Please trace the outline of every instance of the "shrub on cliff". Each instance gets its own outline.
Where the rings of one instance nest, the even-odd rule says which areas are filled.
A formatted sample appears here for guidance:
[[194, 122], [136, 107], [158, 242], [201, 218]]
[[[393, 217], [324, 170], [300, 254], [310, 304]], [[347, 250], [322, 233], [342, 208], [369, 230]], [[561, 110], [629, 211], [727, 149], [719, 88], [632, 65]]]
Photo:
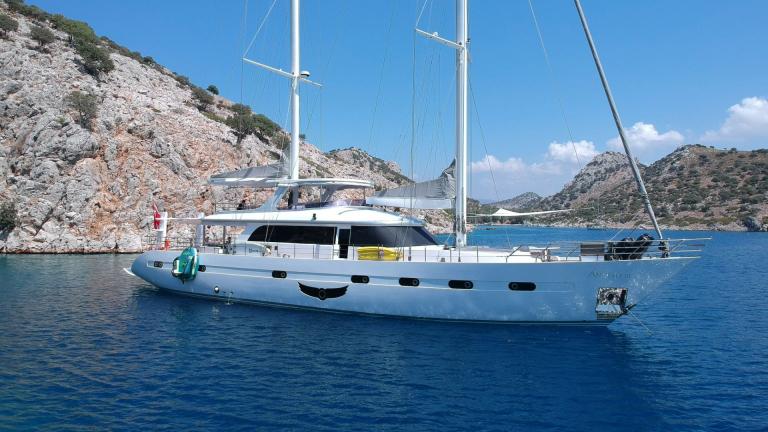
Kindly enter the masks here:
[[16, 31], [18, 28], [18, 22], [7, 15], [3, 14], [0, 14], [0, 37], [7, 38], [9, 32]]
[[13, 202], [4, 202], [0, 207], [0, 232], [8, 232], [12, 231], [15, 227], [19, 226], [19, 222], [17, 213], [15, 205]]
[[56, 14], [50, 18], [53, 25], [57, 29], [67, 33], [70, 37], [70, 42], [74, 43], [78, 41], [85, 41], [95, 45], [100, 41], [91, 27], [87, 23], [80, 21], [70, 19], [60, 14]]
[[214, 85], [210, 85], [207, 87], [207, 91], [214, 95], [219, 95], [219, 89]]
[[181, 75], [176, 74], [175, 73], [174, 78], [181, 86], [191, 86], [191, 83], [188, 77]]
[[231, 111], [236, 114], [250, 115], [251, 113], [251, 108], [248, 106], [243, 104], [238, 103], [234, 104], [230, 107], [230, 111]]
[[34, 25], [30, 31], [30, 37], [34, 40], [38, 42], [40, 48], [41, 48], [55, 40], [55, 35], [49, 30], [43, 27]]
[[280, 130], [280, 126], [266, 116], [262, 114], [255, 114], [254, 117], [258, 130], [265, 136], [270, 138], [274, 136]]
[[92, 120], [96, 117], [98, 108], [97, 99], [95, 95], [88, 93], [83, 93], [78, 91], [74, 91], [67, 96], [66, 99], [68, 106], [77, 111], [78, 117], [78, 122], [84, 129], [92, 130]]
[[235, 104], [230, 108], [235, 114], [227, 118], [225, 123], [232, 128], [238, 140], [237, 142], [240, 143], [242, 139], [248, 135], [258, 135], [262, 138], [272, 138], [282, 129], [277, 124], [263, 114], [253, 114], [248, 106], [240, 104]]
[[50, 18], [50, 14], [49, 14], [38, 7], [33, 5], [28, 5], [24, 4], [23, 0], [5, 0], [6, 4], [7, 4], [9, 9], [16, 12], [38, 21], [42, 21]]
[[207, 107], [213, 103], [214, 99], [212, 95], [207, 91], [199, 87], [194, 87], [192, 90], [193, 97], [196, 100], [198, 109], [202, 111], [205, 111]]
[[109, 73], [115, 67], [107, 51], [99, 47], [95, 44], [84, 40], [75, 40], [75, 49], [81, 57], [86, 72], [94, 76], [98, 76], [100, 72]]
[[80, 56], [86, 72], [94, 76], [98, 76], [102, 72], [107, 73], [114, 69], [114, 64], [111, 59], [107, 50], [99, 46], [101, 41], [96, 35], [92, 28], [85, 22], [69, 19], [62, 15], [59, 14], [51, 16], [50, 20], [56, 28], [69, 34], [69, 42], [75, 49]]
[[225, 124], [232, 128], [237, 138], [238, 145], [247, 135], [255, 134], [257, 130], [257, 122], [252, 114], [239, 113], [229, 117], [226, 119]]

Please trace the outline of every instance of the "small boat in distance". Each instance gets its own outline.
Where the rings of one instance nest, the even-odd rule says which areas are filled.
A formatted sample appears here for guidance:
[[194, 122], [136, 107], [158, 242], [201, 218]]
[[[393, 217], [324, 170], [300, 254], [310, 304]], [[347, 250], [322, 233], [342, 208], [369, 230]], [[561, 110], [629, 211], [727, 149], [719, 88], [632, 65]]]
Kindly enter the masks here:
[[[620, 241], [571, 242], [519, 245], [505, 250], [467, 244], [467, 151], [469, 47], [467, 0], [457, 0], [456, 41], [417, 29], [417, 33], [456, 50], [456, 160], [438, 179], [369, 194], [374, 185], [366, 180], [330, 178], [299, 178], [299, 85], [310, 75], [299, 68], [299, 0], [291, 0], [291, 41], [292, 65], [290, 73], [250, 60], [244, 60], [291, 79], [291, 142], [288, 160], [268, 167], [255, 167], [211, 177], [211, 185], [275, 189], [272, 197], [256, 209], [231, 209], [179, 220], [196, 226], [195, 238], [179, 240], [167, 238], [168, 214], [156, 215], [156, 237], [148, 250], [134, 260], [132, 273], [164, 290], [197, 297], [294, 308], [423, 319], [499, 323], [538, 323], [606, 325], [623, 315], [694, 260], [701, 242], [688, 239], [664, 239], [658, 229], [658, 240], [647, 235]], [[454, 245], [440, 244], [418, 219], [389, 210], [385, 207], [423, 208], [454, 208]], [[206, 241], [206, 227], [222, 227], [224, 241], [214, 244]], [[237, 227], [241, 232], [232, 240], [226, 236], [226, 227]], [[643, 193], [642, 180], [636, 175]]]

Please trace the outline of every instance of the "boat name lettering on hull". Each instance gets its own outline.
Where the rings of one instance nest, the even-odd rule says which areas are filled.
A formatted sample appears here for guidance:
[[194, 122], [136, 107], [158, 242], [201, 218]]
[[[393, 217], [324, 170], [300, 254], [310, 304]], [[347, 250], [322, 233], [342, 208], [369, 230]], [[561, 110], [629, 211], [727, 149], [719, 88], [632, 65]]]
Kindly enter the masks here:
[[601, 279], [629, 279], [632, 277], [631, 273], [607, 272], [602, 272], [594, 271], [590, 273], [590, 277]]

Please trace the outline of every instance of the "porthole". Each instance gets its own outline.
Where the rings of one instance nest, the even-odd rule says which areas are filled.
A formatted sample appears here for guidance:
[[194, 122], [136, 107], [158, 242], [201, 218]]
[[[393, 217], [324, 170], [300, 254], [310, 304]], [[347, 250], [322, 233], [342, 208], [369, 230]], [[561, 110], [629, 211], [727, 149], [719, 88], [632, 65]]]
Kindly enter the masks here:
[[515, 291], [532, 291], [536, 289], [536, 287], [535, 283], [529, 282], [510, 282], [508, 286], [509, 289]]
[[206, 267], [205, 265], [199, 265], [198, 267], [198, 271], [201, 272], [205, 272], [207, 268]]
[[272, 277], [275, 278], [285, 278], [287, 277], [287, 273], [284, 271], [273, 271], [272, 273]]
[[162, 268], [163, 266], [163, 262], [161, 261], [154, 261], [153, 263], [153, 267], [158, 268]]
[[369, 277], [364, 275], [354, 275], [352, 276], [351, 277], [351, 281], [354, 283], [358, 283], [365, 284], [369, 283]]
[[402, 286], [410, 286], [414, 287], [419, 286], [419, 279], [415, 278], [400, 278], [398, 283]]
[[457, 289], [472, 289], [473, 287], [473, 283], [472, 281], [464, 280], [450, 280], [448, 284], [450, 288]]

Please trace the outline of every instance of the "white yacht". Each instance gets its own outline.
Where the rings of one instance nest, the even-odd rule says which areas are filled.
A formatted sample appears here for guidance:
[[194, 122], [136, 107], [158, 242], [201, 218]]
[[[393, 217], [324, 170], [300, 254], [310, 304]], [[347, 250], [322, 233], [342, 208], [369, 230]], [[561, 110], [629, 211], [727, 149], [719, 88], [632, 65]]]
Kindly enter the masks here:
[[[134, 261], [130, 272], [160, 288], [181, 294], [220, 300], [338, 312], [440, 320], [504, 323], [542, 323], [606, 325], [624, 314], [695, 259], [699, 240], [663, 240], [648, 200], [646, 206], [659, 236], [656, 241], [648, 236], [614, 242], [583, 242], [537, 245], [522, 245], [506, 250], [467, 245], [467, 83], [468, 69], [467, 0], [457, 1], [457, 41], [446, 40], [434, 33], [416, 31], [455, 49], [457, 65], [457, 161], [435, 180], [368, 194], [374, 184], [360, 179], [302, 179], [298, 177], [299, 119], [298, 85], [309, 76], [299, 68], [299, 0], [291, 0], [292, 67], [290, 73], [249, 60], [245, 60], [292, 79], [292, 123], [290, 153], [285, 164], [250, 168], [211, 177], [211, 185], [275, 189], [273, 196], [258, 208], [223, 211], [175, 221], [197, 225], [195, 237], [179, 244], [167, 236], [168, 214], [156, 214], [156, 240]], [[438, 208], [453, 207], [455, 215], [455, 244], [445, 245], [436, 241], [419, 220], [384, 209], [395, 207]], [[210, 242], [206, 231], [221, 229], [223, 241]], [[635, 171], [641, 193], [647, 198], [639, 173]], [[226, 235], [227, 227], [235, 232], [234, 239]], [[593, 47], [597, 68], [604, 77]], [[586, 35], [593, 46], [582, 14]], [[361, 199], [349, 199], [358, 192]], [[627, 145], [628, 158], [634, 164]], [[300, 197], [314, 197], [302, 202]]]

